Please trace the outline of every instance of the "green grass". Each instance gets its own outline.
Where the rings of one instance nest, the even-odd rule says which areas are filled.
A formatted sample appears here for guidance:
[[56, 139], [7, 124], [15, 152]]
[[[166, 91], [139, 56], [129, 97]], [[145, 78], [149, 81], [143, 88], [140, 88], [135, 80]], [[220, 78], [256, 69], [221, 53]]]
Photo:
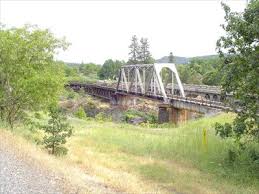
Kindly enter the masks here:
[[153, 163], [155, 164], [151, 164], [139, 165], [137, 169], [138, 169], [139, 173], [143, 175], [146, 178], [155, 181], [165, 183], [169, 183], [174, 177], [174, 172], [168, 169], [164, 166], [158, 163], [159, 164]]
[[[230, 164], [227, 159], [229, 149], [234, 149], [234, 143], [230, 140], [225, 140], [215, 136], [215, 131], [213, 127], [216, 121], [222, 123], [227, 121], [231, 122], [234, 116], [231, 114], [222, 114], [215, 117], [203, 118], [195, 121], [191, 121], [178, 127], [168, 125], [161, 128], [152, 128], [145, 126], [135, 126], [127, 124], [107, 122], [99, 122], [95, 120], [83, 120], [72, 118], [70, 120], [74, 127], [74, 135], [68, 142], [67, 146], [70, 150], [66, 160], [78, 166], [102, 177], [112, 185], [129, 192], [141, 191], [139, 185], [141, 181], [153, 192], [159, 187], [164, 189], [161, 193], [167, 192], [206, 193], [259, 193], [259, 189], [258, 164], [253, 164], [245, 153], [241, 155], [237, 162]], [[42, 137], [39, 133], [20, 129], [17, 132], [28, 138], [36, 139]], [[126, 184], [123, 181], [116, 178], [116, 174], [132, 181]], [[207, 130], [207, 146], [203, 142], [203, 131]], [[109, 173], [100, 173], [98, 168], [109, 170]], [[132, 175], [138, 180], [131, 180], [129, 174]]]
[[[95, 142], [95, 146], [100, 149], [105, 148], [106, 151], [114, 149], [118, 149], [123, 152], [140, 156], [153, 157], [161, 159], [176, 159], [187, 158], [198, 163], [209, 160], [215, 159], [219, 155], [225, 155], [221, 152], [227, 150], [226, 148], [230, 146], [230, 143], [222, 140], [214, 135], [214, 131], [211, 126], [215, 121], [221, 118], [215, 119], [207, 119], [209, 120], [204, 119], [199, 121], [189, 123], [188, 125], [184, 125], [178, 128], [146, 129], [128, 125], [115, 125], [111, 123], [107, 123], [103, 126], [98, 126], [88, 134], [87, 138], [90, 140]], [[208, 146], [207, 150], [202, 144], [202, 131], [205, 127], [208, 131]]]

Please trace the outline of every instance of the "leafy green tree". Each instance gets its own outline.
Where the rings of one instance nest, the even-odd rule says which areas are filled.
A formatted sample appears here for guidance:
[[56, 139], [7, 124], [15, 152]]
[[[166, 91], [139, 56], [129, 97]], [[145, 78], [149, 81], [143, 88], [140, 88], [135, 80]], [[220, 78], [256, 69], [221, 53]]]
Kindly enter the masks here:
[[99, 75], [100, 79], [110, 79], [115, 80], [119, 75], [119, 71], [121, 66], [125, 64], [125, 62], [123, 61], [116, 60], [114, 61], [111, 59], [107, 60], [106, 60], [101, 68], [100, 72], [99, 70]]
[[98, 71], [99, 72], [101, 68], [101, 66], [94, 63], [90, 63], [84, 64], [82, 63], [79, 68], [79, 72], [83, 74], [84, 76], [88, 76], [97, 75]]
[[214, 70], [212, 70], [204, 74], [202, 79], [202, 83], [206, 85], [220, 85], [221, 83], [221, 73], [216, 69]]
[[64, 81], [65, 83], [63, 64], [54, 60], [54, 56], [58, 51], [58, 49], [66, 49], [68, 45], [64, 39], [58, 39], [48, 30], [42, 30], [34, 26], [27, 26], [20, 28], [12, 28], [10, 29], [0, 25], [0, 102], [1, 118], [9, 123], [12, 129], [14, 122], [27, 110], [37, 110], [46, 107], [54, 101], [56, 101], [64, 87]]
[[129, 59], [127, 63], [130, 64], [136, 64], [138, 63], [139, 53], [139, 48], [140, 50], [139, 46], [138, 39], [136, 35], [133, 35], [131, 41], [131, 43], [129, 47], [130, 51], [129, 54]]
[[[62, 144], [64, 144], [68, 141], [66, 139], [72, 135], [72, 128], [67, 121], [66, 117], [61, 110], [61, 109], [56, 106], [50, 106], [49, 111], [49, 115], [50, 119], [48, 120], [48, 124], [46, 125], [41, 126], [41, 129], [45, 131], [45, 135], [43, 139], [43, 143], [44, 143], [46, 148], [51, 150], [51, 154], [56, 154], [58, 153], [58, 149], [60, 149]], [[64, 151], [62, 152], [66, 153], [67, 149], [62, 147]]]
[[221, 67], [223, 73], [222, 82], [223, 93], [233, 93], [234, 103], [230, 104], [232, 108], [237, 114], [236, 118], [234, 120], [233, 124], [226, 124], [224, 125], [216, 124], [216, 130], [219, 135], [223, 137], [233, 137], [243, 148], [249, 142], [253, 141], [259, 143], [259, 118], [258, 114], [259, 84], [259, 31], [259, 1], [255, 0], [251, 0], [244, 12], [242, 13], [231, 12], [230, 8], [226, 5], [222, 4], [225, 11], [225, 16], [226, 24], [223, 25], [223, 29], [226, 31], [226, 35], [220, 38], [217, 43], [218, 50], [221, 57], [224, 61], [223, 65]]
[[177, 69], [181, 80], [183, 83], [192, 84], [202, 84], [202, 75], [199, 74], [192, 70], [190, 66], [188, 65], [177, 65]]
[[68, 77], [77, 77], [79, 75], [79, 71], [78, 67], [71, 67], [66, 65], [64, 66], [65, 70], [65, 76]]
[[177, 65], [177, 68], [180, 75], [181, 80], [185, 83], [191, 84], [195, 84], [216, 85], [220, 85], [222, 76], [222, 70], [220, 67], [222, 63], [222, 61], [219, 57], [215, 56], [217, 57], [212, 57], [204, 59], [202, 58], [193, 58], [190, 62], [189, 64], [183, 65]]

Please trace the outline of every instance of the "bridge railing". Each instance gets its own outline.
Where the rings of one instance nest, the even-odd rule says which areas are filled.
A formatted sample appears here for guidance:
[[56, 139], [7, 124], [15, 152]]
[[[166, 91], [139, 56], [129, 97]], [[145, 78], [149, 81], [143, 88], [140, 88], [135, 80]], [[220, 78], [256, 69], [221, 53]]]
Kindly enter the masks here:
[[224, 104], [224, 103], [216, 101], [209, 100], [203, 99], [196, 99], [188, 97], [182, 97], [174, 95], [175, 96], [171, 96], [169, 97], [173, 100], [176, 100], [188, 102], [195, 104], [196, 104], [212, 107], [218, 108], [226, 110], [230, 108]]
[[[209, 100], [203, 99], [198, 99], [187, 97], [183, 97], [176, 95], [170, 95], [172, 96], [168, 96], [169, 102], [169, 103], [173, 100], [184, 102], [201, 105], [210, 107], [215, 108], [226, 110], [229, 109], [224, 103], [216, 101]], [[155, 95], [157, 96], [147, 94], [145, 95], [139, 92], [133, 92], [127, 93], [126, 91], [122, 90], [119, 91], [119, 92], [127, 94], [135, 95], [140, 96], [144, 96], [155, 99], [159, 100], [163, 100], [163, 96], [161, 95]]]

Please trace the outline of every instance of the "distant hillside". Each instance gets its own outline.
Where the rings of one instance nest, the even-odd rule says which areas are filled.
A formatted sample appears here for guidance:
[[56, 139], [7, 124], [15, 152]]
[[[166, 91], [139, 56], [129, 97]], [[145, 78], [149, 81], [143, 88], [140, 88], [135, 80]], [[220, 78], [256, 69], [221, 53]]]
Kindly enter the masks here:
[[[184, 57], [174, 56], [174, 60], [175, 64], [188, 64], [191, 60], [195, 58], [200, 59], [206, 59], [215, 58], [219, 56], [217, 55], [207, 55], [203, 56], [191, 57], [187, 58], [189, 57]], [[168, 63], [169, 61], [169, 60], [168, 56], [165, 56], [161, 58], [156, 60], [156, 63]]]
[[[218, 55], [203, 55], [205, 56], [190, 57], [186, 57], [174, 56], [174, 60], [175, 64], [188, 64], [191, 60], [195, 58], [202, 59], [209, 59], [218, 57]], [[168, 63], [169, 61], [168, 56], [165, 56], [161, 58], [156, 60], [156, 63]], [[78, 66], [82, 65], [81, 64], [81, 63], [65, 62], [63, 62], [69, 66], [73, 67]]]
[[[177, 64], [188, 64], [189, 60], [188, 58], [184, 57], [174, 56], [174, 63]], [[169, 61], [169, 60], [168, 56], [165, 56], [161, 58], [157, 60], [156, 59], [156, 63], [168, 63]]]

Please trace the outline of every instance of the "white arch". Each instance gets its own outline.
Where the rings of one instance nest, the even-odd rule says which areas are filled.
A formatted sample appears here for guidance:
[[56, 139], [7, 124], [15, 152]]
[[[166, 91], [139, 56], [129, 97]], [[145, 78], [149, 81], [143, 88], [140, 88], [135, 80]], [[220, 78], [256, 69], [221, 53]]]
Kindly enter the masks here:
[[[165, 67], [171, 70], [172, 74], [176, 77], [176, 80], [180, 90], [181, 96], [185, 97], [184, 90], [175, 65], [176, 64], [170, 63], [156, 63], [154, 64], [142, 64], [126, 65], [121, 67], [121, 69], [119, 79], [117, 85], [117, 90], [118, 90], [120, 86], [122, 90], [126, 90], [127, 93], [132, 92], [139, 93], [139, 87], [140, 89], [140, 93], [145, 95], [148, 91], [150, 89], [151, 89], [150, 93], [154, 93], [154, 95], [160, 94], [161, 95], [162, 93], [163, 98], [166, 103], [168, 102], [168, 98], [166, 92], [165, 93], [165, 88], [162, 82], [162, 77], [161, 79], [160, 73], [164, 67]], [[125, 70], [127, 70], [127, 72], [132, 71], [133, 75], [127, 74], [126, 74]], [[141, 75], [139, 70], [142, 70]], [[129, 91], [133, 89], [135, 90], [133, 91]]]
[[164, 97], [164, 99], [167, 99], [167, 97], [164, 87], [162, 87], [163, 85], [162, 80], [160, 74], [160, 73], [164, 67], [165, 67], [171, 70], [175, 75], [177, 82], [178, 85], [182, 96], [185, 97], [184, 91], [181, 81], [179, 77], [178, 72], [175, 66], [175, 64], [171, 63], [156, 63], [155, 62], [154, 67], [158, 80], [162, 93]]

